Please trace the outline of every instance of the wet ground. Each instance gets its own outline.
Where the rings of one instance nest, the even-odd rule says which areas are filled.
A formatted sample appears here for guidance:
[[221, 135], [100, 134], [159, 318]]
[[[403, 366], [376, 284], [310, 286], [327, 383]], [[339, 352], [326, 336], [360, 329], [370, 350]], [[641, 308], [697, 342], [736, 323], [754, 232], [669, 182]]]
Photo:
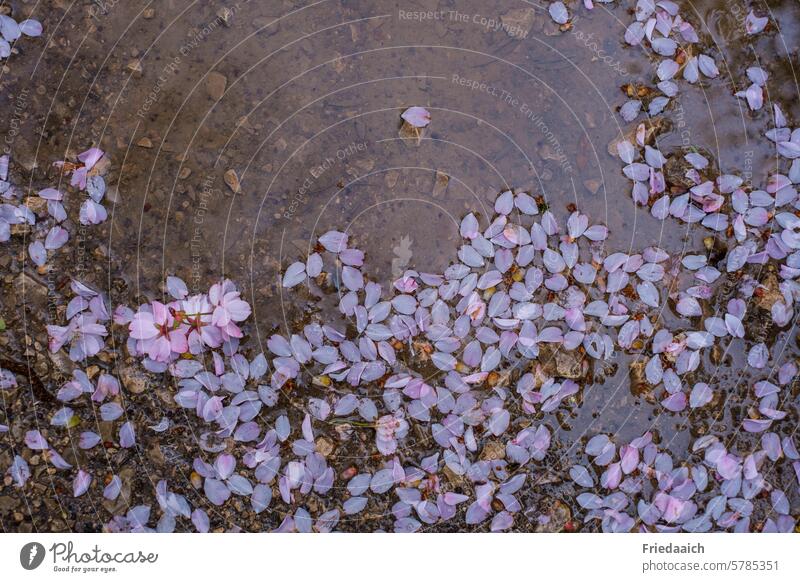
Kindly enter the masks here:
[[[622, 36], [631, 17], [623, 6], [598, 4], [593, 12], [576, 9], [572, 29], [563, 34], [537, 2], [495, 1], [409, 2], [363, 1], [271, 2], [71, 2], [48, 0], [46, 9], [22, 2], [3, 3], [18, 19], [32, 11], [44, 24], [45, 36], [21, 44], [0, 72], [0, 103], [6, 113], [0, 127], [12, 157], [11, 177], [34, 190], [58, 176], [51, 164], [96, 144], [107, 152], [113, 214], [107, 223], [82, 232], [60, 250], [48, 273], [21, 273], [22, 242], [11, 242], [2, 256], [2, 365], [27, 380], [0, 413], [13, 430], [0, 438], [0, 468], [8, 465], [14, 440], [37, 419], [44, 421], [58, 404], [51, 396], [70, 371], [70, 363], [45, 354], [44, 323], [61, 323], [69, 279], [74, 276], [106, 292], [114, 305], [153, 297], [167, 274], [180, 276], [197, 292], [222, 275], [240, 282], [255, 311], [248, 333], [255, 346], [313, 313], [336, 318], [335, 297], [327, 302], [280, 293], [279, 271], [308, 251], [315, 236], [345, 225], [356, 246], [367, 251], [367, 273], [383, 282], [409, 268], [439, 273], [454, 259], [459, 244], [458, 223], [467, 211], [488, 217], [497, 192], [511, 188], [539, 194], [558, 216], [565, 217], [571, 204], [610, 228], [609, 247], [623, 252], [657, 244], [675, 255], [700, 246], [708, 231], [654, 218], [632, 205], [629, 183], [607, 148], [628, 131], [616, 111], [626, 98], [621, 87], [653, 76], [646, 51], [623, 46]], [[768, 114], [753, 115], [730, 95], [755, 59], [770, 72], [771, 99], [781, 103], [790, 118], [798, 114], [795, 67], [800, 34], [800, 6], [794, 2], [770, 2], [782, 33], [745, 40], [741, 31], [746, 4], [692, 1], [690, 13], [724, 73], [717, 79], [681, 92], [677, 105], [665, 113], [659, 145], [665, 153], [693, 145], [709, 153], [717, 166], [761, 183], [775, 166], [774, 149], [760, 137], [771, 123]], [[718, 384], [731, 386], [733, 402], [682, 424], [677, 416], [661, 414], [647, 395], [636, 392], [635, 357], [618, 358], [607, 370], [594, 370], [595, 378], [561, 422], [540, 489], [528, 493], [546, 506], [570, 490], [554, 473], [574, 452], [569, 445], [603, 430], [630, 439], [653, 427], [674, 451], [684, 451], [692, 435], [730, 432], [732, 413], [742, 406], [748, 379], [740, 374], [743, 353], [728, 353], [721, 363], [703, 362]], [[166, 409], [179, 425], [170, 437], [145, 436], [138, 453], [110, 450], [92, 461], [131, 477], [132, 505], [152, 498], [152, 483], [169, 475], [172, 483], [188, 483], [192, 457], [192, 422], [171, 401], [171, 386], [156, 386], [127, 398], [128, 412], [144, 423], [156, 423]], [[34, 476], [38, 493], [24, 497], [6, 483], [0, 493], [0, 522], [6, 531], [98, 530], [120, 506], [62, 495], [70, 486], [43, 468]], [[411, 104], [428, 107], [434, 122], [420, 138], [401, 135], [399, 113]], [[258, 529], [260, 520], [279, 521], [278, 516], [248, 516], [233, 503], [217, 526]], [[339, 459], [366, 463], [357, 439], [336, 452]], [[375, 529], [385, 508], [375, 506], [364, 523], [352, 522], [344, 529]], [[123, 353], [98, 364], [119, 373], [131, 364]], [[681, 316], [666, 311], [663, 324], [680, 330]]]

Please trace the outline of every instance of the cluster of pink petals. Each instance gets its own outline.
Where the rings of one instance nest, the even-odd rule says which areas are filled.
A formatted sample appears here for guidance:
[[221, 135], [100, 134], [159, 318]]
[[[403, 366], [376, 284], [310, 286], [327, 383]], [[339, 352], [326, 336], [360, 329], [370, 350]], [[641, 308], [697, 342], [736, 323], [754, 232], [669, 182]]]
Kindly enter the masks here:
[[700, 82], [701, 75], [709, 79], [715, 79], [720, 74], [713, 57], [707, 54], [688, 55], [685, 63], [681, 66], [677, 61], [678, 54], [686, 46], [696, 45], [700, 40], [692, 24], [679, 13], [679, 5], [671, 0], [639, 0], [636, 6], [634, 22], [628, 26], [624, 36], [626, 43], [632, 46], [648, 45], [651, 52], [659, 57], [656, 70], [658, 95], [648, 99], [646, 103], [642, 100], [630, 99], [620, 107], [620, 115], [627, 122], [633, 121], [643, 112], [650, 116], [655, 116], [663, 112], [679, 91], [676, 81], [679, 71], [688, 83], [693, 84]]
[[[28, 255], [33, 264], [40, 268], [46, 265], [50, 252], [58, 250], [69, 241], [70, 233], [66, 227], [67, 213], [63, 203], [64, 194], [56, 188], [48, 187], [38, 192], [38, 198], [46, 202], [47, 214], [46, 221], [39, 220], [34, 239], [28, 245]], [[105, 195], [106, 187], [103, 177], [99, 175], [88, 176], [89, 172], [103, 156], [103, 151], [93, 148], [81, 154], [79, 158], [84, 165], [73, 171], [72, 186], [87, 190], [89, 196], [80, 207], [79, 218], [82, 225], [92, 225], [104, 222], [108, 215], [106, 210], [100, 203]], [[11, 239], [11, 225], [24, 224], [37, 226], [37, 216], [27, 205], [19, 203], [22, 191], [8, 182], [9, 155], [3, 155], [0, 159], [0, 196], [10, 202], [0, 204], [0, 243]], [[63, 161], [55, 164], [63, 166]]]
[[8, 58], [12, 52], [12, 45], [18, 41], [23, 35], [32, 38], [41, 36], [42, 32], [42, 25], [38, 20], [32, 19], [26, 19], [18, 22], [10, 16], [4, 14], [0, 16], [0, 60]]
[[[229, 279], [213, 285], [208, 293], [189, 296], [182, 281], [172, 278], [174, 283], [167, 288], [176, 300], [166, 303], [155, 301], [142, 305], [130, 318], [128, 325], [132, 341], [129, 345], [134, 355], [145, 356], [156, 362], [169, 363], [184, 354], [199, 354], [209, 348], [215, 348], [243, 337], [238, 324], [250, 317], [251, 309], [248, 303], [242, 299], [234, 284]], [[122, 314], [116, 322], [124, 323], [127, 317]]]
[[136, 350], [139, 354], [146, 353], [152, 360], [166, 362], [171, 361], [173, 352], [177, 356], [185, 353], [189, 350], [187, 337], [189, 330], [188, 325], [177, 322], [173, 316], [169, 307], [157, 301], [153, 301], [152, 303], [142, 306], [133, 318], [130, 324], [130, 337], [137, 341]]
[[103, 296], [94, 290], [74, 280], [71, 285], [71, 290], [77, 295], [68, 303], [66, 315], [69, 321], [67, 326], [47, 325], [49, 339], [48, 346], [51, 352], [57, 352], [65, 345], [69, 344], [69, 357], [74, 361], [83, 361], [99, 353], [104, 347], [108, 332], [104, 323], [111, 319]]
[[376, 424], [376, 444], [380, 453], [384, 455], [390, 455], [396, 452], [397, 446], [397, 439], [405, 437], [408, 431], [408, 423], [400, 416], [396, 415], [386, 415], [377, 419]]
[[743, 457], [731, 452], [714, 436], [705, 436], [694, 442], [692, 452], [703, 457], [676, 465], [670, 454], [655, 444], [650, 432], [618, 448], [606, 434], [600, 434], [589, 440], [584, 453], [592, 460], [590, 465], [574, 465], [570, 470], [570, 476], [579, 487], [590, 489], [576, 496], [579, 505], [587, 510], [585, 521], [600, 520], [604, 532], [629, 532], [636, 526], [639, 531], [677, 532], [682, 531], [700, 533], [714, 529], [746, 532], [751, 530], [751, 516], [756, 513], [767, 516], [763, 532], [792, 532], [795, 525], [787, 495], [779, 486], [777, 477], [770, 473], [768, 461], [776, 461], [784, 456], [794, 461], [795, 470], [800, 469], [800, 457], [791, 438], [787, 437], [782, 441], [773, 433], [765, 434], [761, 442], [762, 448]]
[[[583, 345], [589, 357], [610, 358], [616, 346], [624, 349], [636, 338], [652, 339], [654, 352], [677, 369], [662, 366], [660, 379], [671, 394], [679, 372], [692, 369], [694, 356], [717, 333], [738, 337], [745, 308], [733, 299], [707, 332], [676, 335], [649, 327], [646, 315], [650, 291], [640, 286], [660, 279], [671, 270], [698, 272], [711, 267], [692, 257], [670, 262], [661, 249], [648, 249], [641, 254], [603, 253], [597, 246], [608, 234], [573, 212], [563, 231], [549, 212], [525, 228], [509, 217], [514, 208], [529, 221], [539, 210], [527, 194], [506, 192], [497, 198], [495, 219], [483, 230], [472, 215], [463, 220], [460, 231], [471, 248], [486, 255], [468, 288], [496, 288], [488, 301], [468, 290], [463, 298], [456, 292], [479, 266], [451, 267], [445, 276], [408, 272], [395, 281], [388, 298], [353, 265], [344, 283], [353, 300], [343, 296], [340, 308], [357, 319], [356, 334], [312, 322], [288, 339], [276, 334], [268, 340], [273, 366], [262, 353], [247, 361], [238, 351], [239, 326], [251, 311], [229, 280], [216, 285], [205, 295], [190, 296], [183, 281], [169, 277], [166, 288], [175, 301], [146, 303], [135, 312], [120, 307], [114, 320], [129, 327], [132, 352], [144, 356], [147, 369], [170, 372], [180, 382], [175, 401], [211, 426], [199, 439], [202, 449], [219, 454], [213, 465], [196, 459], [195, 470], [204, 480], [204, 494], [210, 503], [223, 506], [232, 497], [247, 497], [254, 512], [264, 512], [271, 504], [275, 485], [282, 501], [295, 506], [276, 531], [331, 531], [342, 517], [364, 512], [370, 495], [396, 494], [394, 531], [414, 531], [455, 518], [460, 504], [467, 503], [466, 522], [500, 532], [512, 528], [523, 506], [515, 495], [525, 485], [527, 465], [545, 461], [553, 437], [545, 422], [508, 433], [514, 419], [506, 404], [511, 392], [500, 385], [489, 392], [481, 387], [490, 371], [533, 357], [540, 344], [554, 343], [569, 351]], [[746, 515], [754, 493], [771, 486], [759, 471], [767, 461], [797, 456], [791, 439], [776, 445], [773, 433], [764, 434], [764, 453], [742, 458], [710, 441], [699, 442], [697, 450], [709, 448], [704, 466], [689, 473], [671, 466], [647, 435], [618, 449], [603, 435], [590, 440], [585, 452], [602, 471], [596, 478], [586, 466], [570, 471], [575, 482], [593, 488], [596, 480], [609, 494], [582, 493], [577, 497], [587, 522], [597, 519], [605, 531], [630, 531], [638, 520], [659, 531], [750, 528]], [[312, 424], [333, 417], [350, 423], [358, 417], [373, 427], [377, 452], [391, 458], [408, 435], [408, 416], [427, 429], [441, 450], [418, 461], [388, 458], [378, 470], [338, 476], [324, 456]], [[289, 377], [303, 380], [321, 373], [353, 388], [349, 393], [308, 397], [300, 435], [293, 440], [289, 417], [281, 414], [265, 432], [258, 412], [277, 405], [280, 389]], [[540, 369], [521, 378], [516, 389], [527, 413], [552, 414], [581, 389], [577, 382], [545, 377]], [[94, 385], [78, 373], [59, 393], [66, 402], [87, 394], [101, 404], [100, 416], [110, 423], [122, 418], [117, 382], [104, 376]], [[443, 375], [429, 382], [402, 368], [390, 339], [408, 340], [418, 336], [433, 338], [432, 361]], [[177, 520], [190, 519], [199, 531], [209, 531], [209, 515], [174, 496], [180, 510], [165, 502], [155, 531], [173, 531]], [[686, 492], [702, 484], [702, 470], [719, 477], [721, 512], [706, 516]], [[339, 480], [345, 481], [349, 497], [316, 517], [300, 504], [312, 494], [325, 497]], [[140, 506], [108, 523], [109, 531], [148, 531], [149, 507]], [[604, 270], [600, 291], [610, 298], [588, 302], [578, 285], [562, 288], [557, 277], [568, 271], [589, 290]], [[442, 489], [439, 474], [444, 469], [471, 482], [475, 497]], [[322, 244], [331, 255], [355, 257], [344, 233], [327, 233]], [[477, 459], [484, 438], [503, 439], [505, 460]], [[506, 292], [502, 273], [522, 261], [531, 275]], [[777, 410], [774, 392], [767, 383], [756, 387], [765, 414]], [[392, 369], [379, 400], [363, 394], [358, 387], [383, 377]], [[639, 280], [641, 305], [622, 299], [616, 292], [635, 278]], [[81, 314], [96, 295], [82, 287], [74, 287], [78, 297], [69, 311]], [[74, 479], [74, 493], [79, 496], [95, 486], [90, 474], [80, 469]], [[137, 446], [132, 422], [119, 427], [119, 445]], [[226, 452], [226, 439], [246, 445], [239, 471], [236, 455]], [[775, 531], [788, 531], [790, 519], [785, 511], [766, 526]], [[27, 478], [25, 461], [15, 461], [8, 473], [16, 480]], [[73, 412], [66, 407], [53, 416], [54, 427], [68, 424]], [[196, 359], [178, 356], [211, 350], [212, 369]], [[81, 446], [92, 449], [100, 440], [94, 432], [81, 433]], [[643, 478], [661, 480], [658, 492], [643, 494]], [[735, 491], [735, 480], [747, 469], [747, 492]], [[580, 243], [592, 258], [591, 265], [574, 258]], [[701, 406], [710, 396], [696, 385], [692, 395]], [[788, 367], [781, 373], [781, 384], [790, 381], [797, 373]], [[782, 511], [786, 505], [778, 491], [770, 496]], [[763, 355], [756, 349], [751, 362], [762, 366]], [[596, 271], [574, 275], [582, 263]], [[470, 306], [483, 302], [480, 314]], [[647, 371], [655, 382], [657, 370]]]
[[[98, 148], [91, 148], [78, 155], [78, 159], [82, 165], [70, 170], [71, 181], [71, 185], [81, 190], [85, 190], [87, 186], [87, 182], [90, 172], [99, 161], [103, 158], [104, 152]], [[53, 163], [57, 167], [64, 167], [67, 162], [62, 161]]]

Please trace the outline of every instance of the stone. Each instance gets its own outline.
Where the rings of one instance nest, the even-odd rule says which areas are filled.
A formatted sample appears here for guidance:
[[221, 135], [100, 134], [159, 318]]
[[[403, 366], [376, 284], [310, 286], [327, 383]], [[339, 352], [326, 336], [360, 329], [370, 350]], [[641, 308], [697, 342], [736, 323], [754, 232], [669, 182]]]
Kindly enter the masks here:
[[143, 73], [143, 68], [140, 60], [134, 59], [127, 64], [127, 69], [132, 73], [135, 78], [140, 78]]
[[109, 201], [115, 204], [120, 202], [121, 200], [118, 186], [112, 185], [107, 188], [106, 194], [105, 198]]
[[25, 204], [31, 211], [40, 216], [47, 214], [48, 208], [48, 201], [38, 196], [30, 196], [25, 199]]
[[664, 166], [663, 172], [666, 181], [669, 186], [675, 186], [681, 188], [691, 188], [694, 184], [690, 179], [686, 177], [686, 172], [692, 168], [691, 165], [680, 156], [670, 156]]
[[226, 184], [232, 192], [237, 194], [241, 192], [241, 185], [237, 174], [235, 170], [230, 169], [225, 172], [224, 176], [224, 180]]
[[33, 231], [32, 227], [27, 223], [23, 223], [21, 224], [13, 224], [10, 228], [10, 232], [12, 236], [29, 236]]
[[153, 462], [157, 467], [163, 467], [166, 460], [163, 452], [157, 441], [153, 441], [151, 445], [146, 449], [146, 454], [149, 460]]
[[333, 442], [329, 439], [325, 437], [319, 437], [315, 442], [317, 452], [324, 457], [329, 457], [334, 450], [335, 446]]
[[576, 380], [582, 378], [586, 374], [587, 368], [584, 364], [584, 355], [577, 350], [565, 350], [553, 344], [545, 344], [540, 346], [540, 351], [538, 361], [543, 373], [549, 376]]
[[18, 507], [20, 502], [20, 498], [9, 496], [0, 496], [0, 514], [6, 515]]
[[111, 167], [111, 161], [110, 156], [106, 155], [102, 157], [92, 169], [89, 175], [96, 175], [103, 176], [107, 175]]
[[218, 9], [216, 13], [218, 17], [226, 27], [230, 27], [232, 19], [234, 14], [233, 10], [232, 10], [227, 7], [223, 7]]
[[124, 367], [120, 373], [120, 379], [125, 389], [131, 393], [138, 394], [145, 392], [148, 387], [148, 378], [144, 372], [131, 367]]
[[454, 487], [460, 487], [465, 490], [469, 485], [467, 481], [464, 476], [457, 474], [451, 470], [449, 466], [445, 465], [442, 471], [448, 482]]
[[335, 430], [340, 441], [348, 441], [351, 437], [353, 433], [353, 427], [348, 423], [343, 423], [335, 425]]
[[48, 374], [50, 378], [58, 383], [62, 383], [70, 379], [75, 368], [74, 364], [69, 358], [65, 350], [63, 349], [53, 353], [48, 350], [37, 351], [36, 358], [36, 367], [41, 367], [46, 371], [42, 372], [36, 372], [43, 376]]
[[415, 140], [417, 147], [421, 140], [421, 130], [414, 127], [406, 122], [404, 120], [399, 130], [399, 138], [406, 140]]
[[754, 295], [754, 299], [755, 305], [759, 308], [767, 311], [771, 311], [772, 307], [778, 300], [782, 300], [783, 296], [779, 289], [779, 282], [775, 273], [770, 272], [762, 280], [759, 287]]
[[449, 183], [450, 177], [442, 171], [437, 170], [432, 195], [433, 193], [433, 197], [438, 198], [442, 196], [446, 191]]
[[[629, 364], [629, 372], [631, 392], [637, 396], [643, 396], [648, 394], [653, 390], [646, 378], [645, 370], [647, 362], [640, 359], [638, 359]], [[659, 357], [657, 354], [650, 357]]]
[[205, 87], [208, 94], [214, 101], [219, 101], [223, 96], [227, 86], [227, 80], [225, 76], [215, 71], [213, 71], [208, 74]]
[[556, 533], [563, 532], [568, 524], [571, 520], [571, 512], [568, 506], [559, 500], [554, 500], [550, 499], [550, 501], [547, 513], [548, 519], [546, 523], [540, 523], [535, 530], [538, 533]]
[[480, 454], [480, 460], [490, 461], [493, 460], [502, 460], [506, 457], [505, 447], [502, 442], [493, 439], [486, 442]]
[[597, 193], [602, 185], [601, 181], [596, 179], [588, 179], [583, 182], [584, 185], [591, 194], [597, 194]]

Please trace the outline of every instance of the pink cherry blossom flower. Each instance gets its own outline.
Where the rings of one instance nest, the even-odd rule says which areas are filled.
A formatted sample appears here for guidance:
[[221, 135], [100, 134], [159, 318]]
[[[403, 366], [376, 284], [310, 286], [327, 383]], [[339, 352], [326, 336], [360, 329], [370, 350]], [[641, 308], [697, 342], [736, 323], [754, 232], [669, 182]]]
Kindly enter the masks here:
[[227, 280], [223, 283], [213, 285], [209, 292], [209, 300], [214, 309], [212, 317], [212, 324], [220, 328], [226, 338], [233, 337], [242, 337], [241, 331], [235, 323], [243, 321], [249, 317], [251, 310], [250, 304], [240, 298], [240, 293], [235, 288], [231, 281]]
[[380, 452], [385, 455], [391, 455], [397, 450], [397, 438], [402, 438], [408, 433], [408, 423], [402, 418], [396, 415], [387, 415], [379, 418], [376, 422], [376, 444]]
[[143, 353], [147, 353], [151, 359], [161, 362], [169, 362], [174, 354], [182, 354], [188, 351], [188, 344], [185, 326], [177, 324], [168, 307], [160, 302], [155, 301], [148, 305], [149, 309], [141, 309], [134, 317], [129, 326], [131, 337], [136, 340], [138, 349]]
[[74, 167], [71, 171], [71, 185], [82, 190], [86, 190], [86, 183], [89, 173], [104, 155], [103, 151], [97, 148], [91, 148], [78, 155], [78, 160], [84, 165], [77, 167], [73, 164], [69, 166], [67, 162], [56, 162], [55, 166], [62, 167]]
[[224, 338], [221, 330], [212, 324], [212, 319], [214, 308], [210, 302], [207, 295], [199, 294], [190, 297], [180, 302], [181, 310], [184, 315], [185, 321], [189, 329], [188, 338], [189, 351], [194, 354], [201, 353], [207, 347], [216, 348], [222, 345]]

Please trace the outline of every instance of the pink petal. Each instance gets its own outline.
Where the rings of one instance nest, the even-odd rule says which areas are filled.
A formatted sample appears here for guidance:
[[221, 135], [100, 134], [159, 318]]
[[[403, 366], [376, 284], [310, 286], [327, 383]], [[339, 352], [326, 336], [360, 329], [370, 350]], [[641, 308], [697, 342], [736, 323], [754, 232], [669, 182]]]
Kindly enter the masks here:
[[78, 472], [73, 481], [73, 493], [74, 497], [78, 497], [84, 494], [88, 489], [91, 484], [93, 479], [91, 475], [81, 469]]
[[687, 402], [686, 395], [682, 392], [678, 392], [671, 395], [665, 399], [661, 402], [664, 407], [668, 410], [675, 412], [679, 412], [685, 409]]
[[35, 241], [29, 245], [28, 249], [29, 255], [31, 259], [37, 266], [41, 267], [46, 263], [47, 257], [47, 253], [44, 245], [39, 241]]
[[87, 169], [90, 169], [103, 157], [104, 153], [103, 151], [97, 148], [90, 148], [90, 149], [80, 154], [78, 158], [84, 165]]
[[407, 109], [402, 113], [401, 117], [412, 126], [418, 128], [422, 128], [428, 126], [431, 120], [431, 114], [424, 108], [415, 106]]
[[50, 250], [56, 250], [62, 247], [69, 239], [69, 233], [63, 228], [59, 226], [53, 226], [48, 233], [45, 240], [45, 249]]

